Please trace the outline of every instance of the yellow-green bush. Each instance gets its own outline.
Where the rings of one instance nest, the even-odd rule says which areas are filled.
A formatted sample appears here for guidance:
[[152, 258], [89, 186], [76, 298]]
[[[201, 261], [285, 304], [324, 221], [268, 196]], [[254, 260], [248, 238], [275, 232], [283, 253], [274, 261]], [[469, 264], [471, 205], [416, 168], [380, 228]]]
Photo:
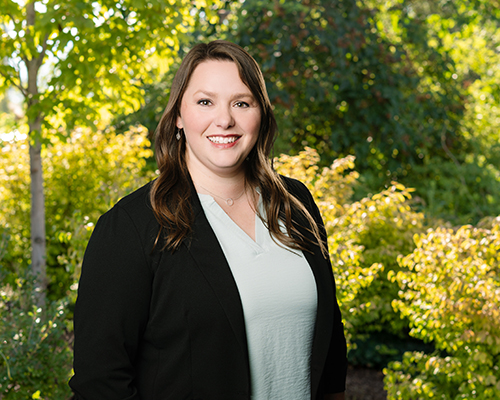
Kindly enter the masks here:
[[[55, 299], [65, 296], [69, 287], [78, 273], [79, 264], [93, 225], [99, 216], [103, 213], [121, 197], [151, 178], [153, 174], [145, 172], [146, 158], [152, 156], [146, 128], [136, 126], [123, 134], [115, 134], [113, 130], [95, 132], [89, 129], [76, 129], [66, 141], [55, 137], [43, 152], [44, 162], [44, 181], [46, 201], [47, 261], [49, 283], [49, 297]], [[30, 185], [28, 144], [22, 141], [15, 141], [0, 148], [0, 226], [10, 234], [10, 239], [6, 254], [2, 262], [3, 269], [12, 273], [24, 269], [29, 265], [30, 243]]]
[[[349, 306], [349, 324], [353, 326], [353, 332], [358, 338], [367, 333], [384, 331], [397, 335], [401, 335], [406, 325], [392, 309], [391, 303], [397, 294], [397, 286], [386, 278], [390, 271], [398, 271], [397, 257], [409, 253], [413, 248], [412, 237], [414, 233], [423, 230], [423, 215], [412, 210], [409, 204], [411, 197], [410, 191], [401, 185], [395, 184], [389, 188], [372, 196], [345, 206], [345, 214], [333, 219], [328, 212], [324, 212], [334, 268], [336, 275], [350, 277], [345, 283], [345, 290], [349, 292], [355, 283], [350, 269], [353, 262], [361, 268], [370, 271], [369, 275], [373, 277], [373, 281], [362, 288], [357, 297]], [[346, 249], [357, 249], [355, 257], [352, 252], [346, 254]]]
[[435, 354], [407, 353], [402, 362], [392, 362], [385, 371], [386, 375], [385, 381], [389, 399], [498, 399], [500, 391], [500, 218], [485, 220], [477, 227], [463, 226], [457, 230], [441, 228], [430, 230], [425, 234], [415, 236], [416, 249], [409, 255], [399, 259], [402, 270], [390, 276], [400, 286], [399, 299], [394, 300], [393, 305], [410, 323], [412, 336], [434, 343], [437, 350]]

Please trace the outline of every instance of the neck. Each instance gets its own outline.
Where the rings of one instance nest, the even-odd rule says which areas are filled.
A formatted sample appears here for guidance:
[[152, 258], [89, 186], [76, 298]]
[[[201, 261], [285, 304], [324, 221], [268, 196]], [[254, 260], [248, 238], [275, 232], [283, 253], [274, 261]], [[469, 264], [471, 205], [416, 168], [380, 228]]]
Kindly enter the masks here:
[[229, 177], [221, 177], [217, 175], [213, 176], [198, 172], [190, 174], [197, 193], [202, 194], [210, 195], [222, 206], [231, 208], [236, 204], [240, 204], [244, 199], [255, 208], [258, 200], [258, 196], [252, 187], [247, 186], [245, 174], [237, 176]]
[[246, 181], [244, 170], [239, 173], [226, 176], [218, 175], [210, 172], [206, 172], [199, 169], [191, 170], [190, 168], [190, 175], [198, 193], [215, 195], [225, 199], [232, 198], [236, 198], [242, 194], [245, 191]]
[[245, 180], [242, 180], [234, 182], [217, 182], [197, 179], [193, 177], [193, 181], [198, 193], [207, 194], [218, 197], [225, 200], [230, 199], [236, 199], [240, 198], [245, 191]]

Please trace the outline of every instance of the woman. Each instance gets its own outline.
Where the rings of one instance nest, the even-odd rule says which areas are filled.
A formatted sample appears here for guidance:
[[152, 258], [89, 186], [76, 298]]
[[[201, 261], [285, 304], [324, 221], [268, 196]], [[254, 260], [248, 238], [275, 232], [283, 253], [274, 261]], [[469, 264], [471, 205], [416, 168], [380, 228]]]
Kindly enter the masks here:
[[326, 248], [326, 236], [318, 210], [304, 184], [274, 173], [268, 159], [276, 132], [276, 124], [261, 72], [255, 60], [239, 46], [222, 40], [195, 46], [185, 58], [173, 81], [169, 102], [157, 130], [155, 147], [160, 174], [156, 180], [121, 200], [98, 221], [85, 254], [75, 312], [75, 374], [70, 383], [77, 399], [209, 400], [266, 399], [343, 399], [346, 369], [346, 349], [340, 313], [335, 297], [335, 285]]

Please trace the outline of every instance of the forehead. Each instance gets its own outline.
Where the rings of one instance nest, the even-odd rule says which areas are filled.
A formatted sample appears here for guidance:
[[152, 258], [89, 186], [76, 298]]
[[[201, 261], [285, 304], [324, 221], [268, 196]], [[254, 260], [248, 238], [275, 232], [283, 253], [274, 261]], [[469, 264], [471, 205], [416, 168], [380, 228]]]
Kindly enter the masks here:
[[242, 80], [238, 68], [237, 64], [231, 61], [221, 60], [207, 60], [199, 64], [192, 73], [187, 86], [187, 91], [197, 90], [224, 91], [236, 90], [240, 92], [243, 90], [251, 93], [250, 89], [247, 86]]

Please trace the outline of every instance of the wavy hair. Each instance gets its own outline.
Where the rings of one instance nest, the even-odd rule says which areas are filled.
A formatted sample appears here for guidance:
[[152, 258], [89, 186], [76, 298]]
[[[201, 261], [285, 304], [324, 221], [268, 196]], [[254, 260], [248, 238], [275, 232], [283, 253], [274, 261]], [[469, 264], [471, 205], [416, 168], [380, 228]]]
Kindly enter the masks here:
[[[185, 157], [186, 145], [184, 134], [178, 141], [176, 122], [180, 114], [181, 102], [192, 75], [197, 66], [206, 61], [227, 61], [236, 63], [241, 80], [249, 88], [259, 105], [261, 112], [261, 122], [257, 141], [245, 162], [245, 184], [250, 187], [260, 189], [265, 215], [258, 214], [274, 238], [283, 245], [290, 248], [309, 251], [310, 241], [301, 233], [292, 217], [296, 213], [305, 218], [303, 227], [313, 234], [324, 255], [326, 255], [326, 247], [322, 240], [316, 223], [301, 202], [288, 192], [281, 178], [273, 169], [269, 157], [277, 132], [277, 126], [260, 67], [250, 54], [238, 45], [226, 41], [218, 40], [208, 43], [198, 44], [192, 48], [183, 60], [174, 78], [171, 88], [169, 100], [155, 133], [155, 152], [160, 175], [153, 183], [150, 194], [152, 208], [160, 227], [155, 246], [165, 230], [165, 241], [163, 248], [174, 252], [191, 233], [194, 216], [191, 204], [191, 181]], [[281, 231], [279, 220], [283, 223], [286, 230], [286, 234]]]

